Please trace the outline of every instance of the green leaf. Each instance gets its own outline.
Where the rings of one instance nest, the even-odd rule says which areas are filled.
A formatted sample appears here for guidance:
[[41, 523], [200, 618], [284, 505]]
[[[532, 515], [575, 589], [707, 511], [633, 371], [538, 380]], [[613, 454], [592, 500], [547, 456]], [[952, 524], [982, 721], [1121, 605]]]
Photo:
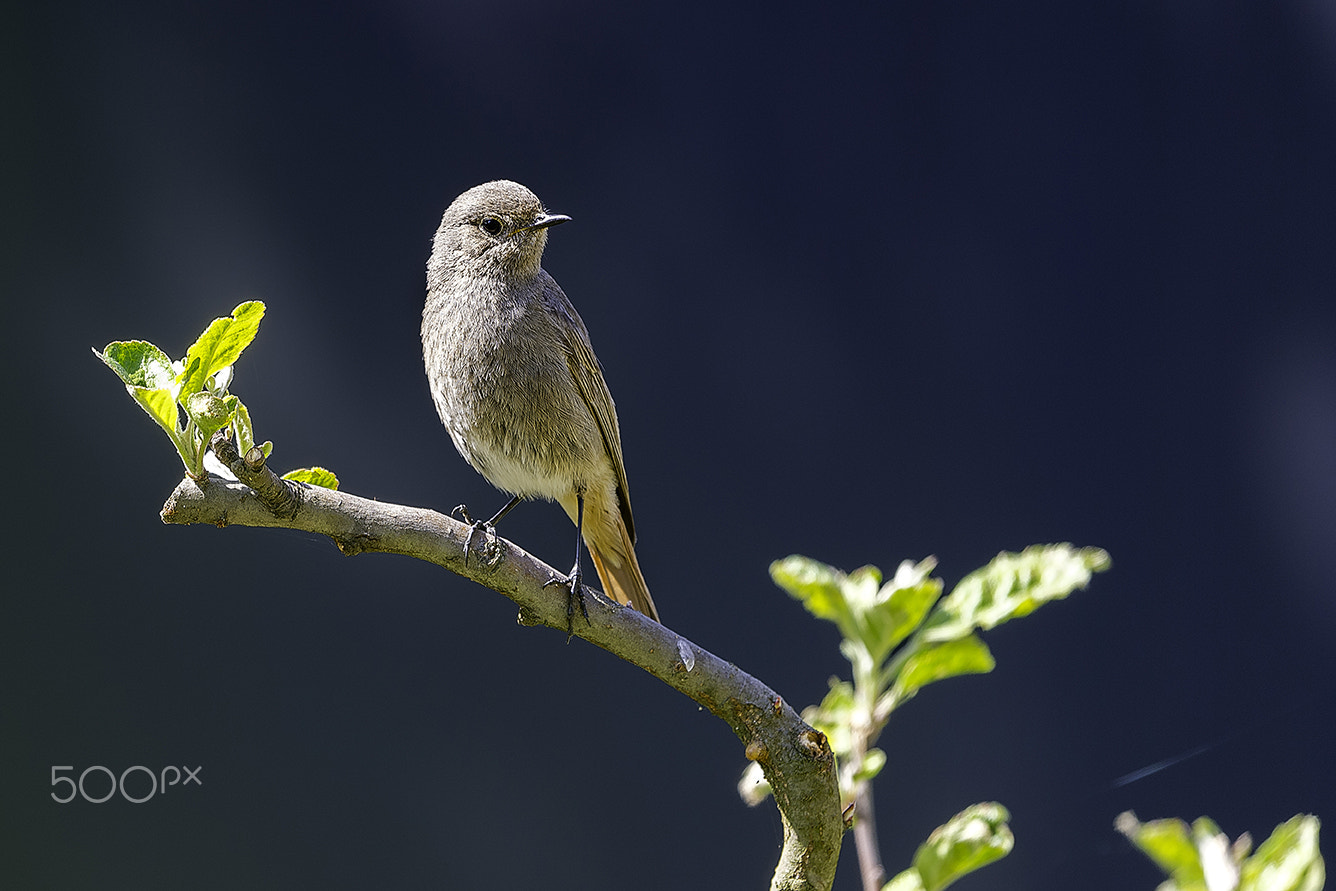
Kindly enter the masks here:
[[149, 389], [127, 385], [126, 389], [132, 397], [177, 444], [180, 434], [179, 413], [172, 389]]
[[800, 602], [814, 616], [834, 622], [846, 638], [856, 637], [852, 614], [844, 593], [845, 574], [833, 567], [799, 555], [793, 555], [771, 563], [770, 572], [775, 583]]
[[939, 891], [965, 875], [1001, 858], [1010, 852], [1014, 844], [1014, 838], [1008, 824], [1009, 814], [1003, 806], [994, 802], [985, 802], [968, 807], [932, 833], [915, 854], [914, 867], [920, 874], [924, 891]]
[[921, 876], [917, 870], [911, 867], [896, 876], [882, 887], [881, 891], [926, 891]]
[[851, 614], [855, 638], [867, 653], [872, 666], [880, 665], [891, 651], [917, 628], [941, 592], [942, 582], [928, 577], [936, 562], [932, 557], [916, 564], [910, 561], [902, 562], [892, 579], [880, 586], [881, 573], [874, 567], [865, 567], [850, 574], [841, 586]]
[[301, 468], [290, 471], [282, 476], [283, 479], [299, 482], [334, 490], [338, 489], [339, 481], [334, 473], [322, 467], [316, 466], [308, 468]]
[[175, 374], [170, 358], [153, 344], [143, 341], [111, 342], [100, 354], [95, 348], [93, 353], [119, 376], [131, 396], [169, 436], [180, 451], [180, 419], [176, 404]]
[[94, 348], [93, 353], [118, 375], [126, 385], [151, 390], [171, 388], [175, 375], [170, 358], [158, 347], [145, 341], [110, 342], [101, 354]]
[[918, 690], [930, 683], [955, 676], [992, 672], [995, 662], [988, 647], [977, 635], [972, 634], [967, 637], [942, 643], [928, 645], [908, 658], [901, 668], [888, 695], [895, 703], [903, 702], [916, 694]]
[[1323, 888], [1325, 877], [1325, 865], [1318, 846], [1320, 822], [1315, 816], [1299, 814], [1279, 826], [1269, 838], [1260, 844], [1256, 852], [1242, 864], [1239, 891], [1318, 891]]
[[916, 629], [941, 591], [941, 581], [927, 577], [936, 564], [932, 557], [918, 563], [903, 562], [892, 579], [883, 585], [881, 572], [876, 566], [865, 566], [846, 574], [835, 568], [796, 554], [771, 564], [771, 575], [777, 584], [802, 603], [815, 616], [835, 623], [845, 640], [840, 649], [855, 666], [865, 660], [869, 671], [886, 658], [890, 651]]
[[925, 624], [925, 639], [940, 641], [963, 637], [975, 628], [990, 629], [1011, 619], [1024, 616], [1051, 600], [1064, 598], [1074, 589], [1087, 587], [1093, 573], [1107, 569], [1111, 564], [1107, 552], [1097, 548], [1077, 549], [1068, 544], [1030, 546], [1019, 554], [1003, 552], [986, 566], [966, 576], [938, 606]]
[[885, 766], [887, 757], [882, 749], [872, 748], [867, 751], [859, 768], [851, 777], [854, 783], [869, 781], [877, 776]]
[[181, 393], [187, 395], [204, 390], [208, 378], [235, 362], [243, 350], [255, 337], [265, 310], [264, 304], [258, 300], [239, 304], [229, 317], [215, 319], [188, 350], [180, 377]]
[[1197, 846], [1194, 842], [1190, 828], [1184, 821], [1176, 819], [1162, 819], [1141, 823], [1130, 810], [1118, 816], [1115, 827], [1153, 861], [1183, 891], [1190, 889], [1206, 889], [1205, 878]]
[[941, 581], [927, 576], [935, 566], [935, 559], [929, 558], [917, 564], [906, 561], [902, 562], [895, 576], [882, 587], [874, 616], [868, 619], [868, 648], [878, 663], [919, 626], [933, 604], [939, 598], [943, 586]]

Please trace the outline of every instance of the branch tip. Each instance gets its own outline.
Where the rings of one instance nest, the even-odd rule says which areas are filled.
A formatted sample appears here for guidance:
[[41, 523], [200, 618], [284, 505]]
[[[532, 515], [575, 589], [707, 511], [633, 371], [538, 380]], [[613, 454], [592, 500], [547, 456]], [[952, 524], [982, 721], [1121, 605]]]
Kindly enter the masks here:
[[263, 450], [258, 447], [253, 447], [249, 449], [244, 457], [245, 465], [253, 472], [257, 472], [265, 466], [265, 456]]

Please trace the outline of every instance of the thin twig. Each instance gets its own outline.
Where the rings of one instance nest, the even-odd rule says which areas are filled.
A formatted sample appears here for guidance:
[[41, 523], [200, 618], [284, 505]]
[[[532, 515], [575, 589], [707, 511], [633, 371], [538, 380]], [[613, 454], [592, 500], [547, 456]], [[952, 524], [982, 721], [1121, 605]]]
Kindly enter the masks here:
[[[864, 780], [856, 784], [853, 831], [862, 884], [864, 891], [880, 891], [887, 880], [877, 840], [871, 783]], [[867, 738], [855, 731], [854, 749], [853, 756], [857, 763], [855, 769], [860, 767], [867, 748]]]

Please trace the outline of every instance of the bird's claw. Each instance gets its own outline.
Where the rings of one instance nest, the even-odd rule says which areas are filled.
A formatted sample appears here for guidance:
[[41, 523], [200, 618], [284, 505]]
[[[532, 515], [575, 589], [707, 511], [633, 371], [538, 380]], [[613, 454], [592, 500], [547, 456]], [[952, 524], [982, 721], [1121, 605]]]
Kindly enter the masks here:
[[568, 635], [567, 642], [573, 637], [574, 611], [577, 601], [581, 612], [587, 624], [591, 624], [586, 604], [581, 569], [577, 562], [569, 575], [563, 576], [555, 573], [544, 583], [544, 587], [555, 585], [560, 585], [567, 590], [567, 606], [566, 610]]
[[483, 530], [485, 538], [490, 536], [491, 541], [483, 546], [484, 555], [492, 563], [492, 551], [495, 545], [497, 535], [495, 527], [490, 522], [483, 520], [473, 520], [465, 504], [460, 504], [451, 511], [451, 516], [457, 516], [470, 527], [464, 543], [464, 563], [467, 568], [473, 540], [479, 530]]

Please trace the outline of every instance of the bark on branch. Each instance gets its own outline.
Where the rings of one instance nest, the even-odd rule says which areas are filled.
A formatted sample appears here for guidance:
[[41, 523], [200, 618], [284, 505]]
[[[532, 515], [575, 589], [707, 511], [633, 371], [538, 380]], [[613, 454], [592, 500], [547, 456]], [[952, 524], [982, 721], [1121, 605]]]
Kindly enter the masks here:
[[[832, 885], [844, 828], [834, 759], [825, 736], [807, 725], [781, 697], [755, 678], [654, 621], [596, 595], [586, 595], [589, 623], [577, 617], [574, 634], [637, 666], [685, 694], [725, 721], [745, 745], [745, 756], [760, 763], [782, 815], [784, 842], [771, 891], [828, 891]], [[160, 513], [165, 523], [260, 526], [297, 529], [329, 536], [345, 555], [373, 552], [402, 554], [431, 562], [508, 596], [520, 606], [520, 623], [545, 626], [566, 630], [566, 595], [561, 586], [543, 587], [555, 570], [503, 538], [475, 541], [466, 567], [463, 546], [471, 527], [434, 511], [374, 501], [332, 490], [281, 480], [266, 467], [257, 449], [241, 458], [229, 442], [215, 438], [215, 452], [240, 481], [211, 474], [203, 483], [185, 477], [168, 499]]]

